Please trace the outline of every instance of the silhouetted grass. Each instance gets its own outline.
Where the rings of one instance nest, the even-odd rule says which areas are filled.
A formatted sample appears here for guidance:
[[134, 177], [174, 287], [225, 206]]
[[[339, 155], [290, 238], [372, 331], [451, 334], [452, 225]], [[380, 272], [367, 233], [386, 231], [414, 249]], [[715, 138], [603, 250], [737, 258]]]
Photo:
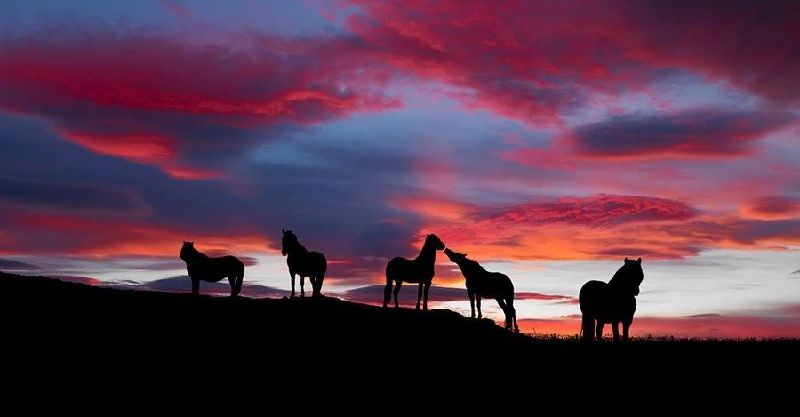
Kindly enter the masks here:
[[573, 336], [545, 335], [521, 335], [510, 333], [488, 320], [471, 320], [449, 310], [417, 311], [410, 309], [386, 309], [334, 299], [259, 299], [198, 296], [115, 289], [74, 284], [41, 277], [24, 277], [0, 273], [0, 316], [4, 317], [2, 330], [5, 357], [15, 359], [7, 364], [48, 372], [66, 367], [71, 372], [112, 369], [116, 372], [160, 372], [166, 369], [183, 375], [190, 370], [245, 370], [256, 373], [302, 372], [329, 379], [341, 374], [371, 378], [426, 378], [437, 374], [524, 375], [546, 375], [547, 381], [572, 380], [578, 375], [623, 375], [628, 372], [643, 378], [680, 373], [702, 379], [740, 378], [743, 372], [757, 373], [777, 369], [795, 374], [800, 342], [787, 339], [765, 340], [748, 339], [730, 340], [659, 337], [635, 338], [627, 343], [604, 342], [587, 345]]

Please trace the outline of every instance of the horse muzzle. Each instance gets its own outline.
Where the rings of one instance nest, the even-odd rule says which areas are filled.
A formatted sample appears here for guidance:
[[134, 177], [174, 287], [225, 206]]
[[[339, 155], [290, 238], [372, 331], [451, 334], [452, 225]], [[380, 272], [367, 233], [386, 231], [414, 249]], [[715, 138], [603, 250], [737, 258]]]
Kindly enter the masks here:
[[[284, 250], [282, 250], [282, 255], [285, 256], [287, 255], [287, 252]], [[638, 293], [638, 290], [637, 291]]]

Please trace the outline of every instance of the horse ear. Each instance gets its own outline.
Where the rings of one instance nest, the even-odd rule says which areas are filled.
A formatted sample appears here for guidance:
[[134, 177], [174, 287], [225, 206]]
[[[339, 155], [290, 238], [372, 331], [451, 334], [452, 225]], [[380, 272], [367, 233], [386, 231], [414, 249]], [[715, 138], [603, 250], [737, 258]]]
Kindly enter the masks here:
[[636, 262], [639, 264], [643, 263], [642, 262], [642, 259], [643, 258], [639, 257]]
[[630, 262], [630, 260], [626, 257], [624, 260], [624, 261], [626, 264]]

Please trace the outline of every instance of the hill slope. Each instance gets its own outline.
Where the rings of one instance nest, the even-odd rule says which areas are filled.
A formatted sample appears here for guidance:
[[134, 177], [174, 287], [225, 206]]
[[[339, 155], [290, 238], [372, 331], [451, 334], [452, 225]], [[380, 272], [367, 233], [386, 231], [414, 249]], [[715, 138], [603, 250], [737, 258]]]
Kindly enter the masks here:
[[770, 371], [776, 369], [797, 371], [798, 341], [742, 342], [673, 341], [638, 340], [624, 345], [608, 343], [588, 346], [573, 340], [538, 339], [509, 333], [488, 320], [474, 320], [446, 310], [425, 311], [385, 309], [333, 299], [259, 299], [198, 296], [114, 289], [68, 283], [42, 277], [26, 277], [0, 273], [0, 303], [6, 356], [43, 367], [114, 363], [117, 370], [121, 364], [133, 371], [148, 369], [245, 369], [257, 372], [310, 371], [329, 376], [344, 372], [377, 378], [429, 376], [444, 371], [497, 376], [527, 372], [538, 375], [548, 373], [548, 379], [569, 379], [581, 374], [627, 372], [646, 378], [663, 372], [692, 374], [696, 377], [718, 379], [730, 373]]

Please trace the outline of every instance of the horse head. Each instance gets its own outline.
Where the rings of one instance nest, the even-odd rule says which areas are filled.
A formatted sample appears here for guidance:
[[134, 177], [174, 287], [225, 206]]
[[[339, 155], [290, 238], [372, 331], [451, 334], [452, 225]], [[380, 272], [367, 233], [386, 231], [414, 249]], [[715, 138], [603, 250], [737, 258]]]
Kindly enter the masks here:
[[636, 260], [631, 260], [625, 258], [623, 267], [620, 268], [608, 284], [614, 284], [618, 286], [630, 289], [634, 296], [638, 295], [640, 291], [639, 287], [643, 281], [644, 274], [641, 266], [642, 262], [642, 258], [641, 257]]
[[428, 246], [433, 248], [435, 250], [441, 250], [445, 249], [445, 245], [444, 244], [435, 234], [428, 234], [426, 238], [424, 246]]
[[447, 247], [444, 251], [445, 255], [453, 262], [460, 265], [460, 263], [466, 260], [467, 254], [455, 252], [448, 248]]
[[297, 246], [299, 242], [295, 234], [290, 230], [283, 229], [282, 231], [283, 235], [282, 240], [282, 256], [286, 256], [291, 248]]
[[186, 261], [188, 261], [191, 255], [195, 253], [196, 253], [196, 249], [194, 247], [194, 242], [187, 241], [183, 241], [183, 243], [180, 252], [180, 259]]

